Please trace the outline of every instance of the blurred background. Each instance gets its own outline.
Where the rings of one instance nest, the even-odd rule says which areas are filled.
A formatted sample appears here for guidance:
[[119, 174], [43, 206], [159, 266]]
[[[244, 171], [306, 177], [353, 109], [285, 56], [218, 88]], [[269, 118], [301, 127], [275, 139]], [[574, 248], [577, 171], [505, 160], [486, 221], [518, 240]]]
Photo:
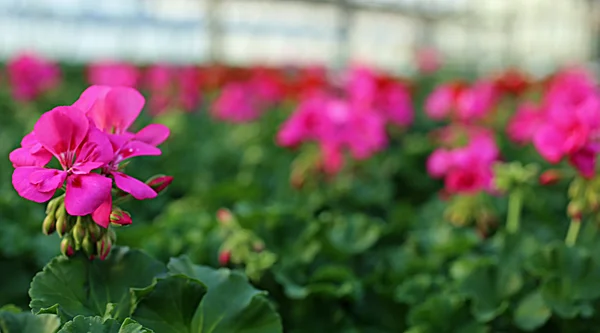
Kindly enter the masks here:
[[264, 64], [283, 65], [290, 63], [341, 66], [350, 61], [360, 61], [383, 69], [405, 73], [414, 70], [414, 51], [424, 46], [436, 48], [442, 53], [446, 63], [460, 69], [486, 71], [515, 66], [523, 67], [535, 74], [545, 74], [557, 66], [595, 59], [598, 49], [598, 2], [591, 0], [276, 0], [116, 0], [90, 1], [66, 0], [2, 0], [0, 7], [0, 57], [7, 58], [23, 50], [33, 51], [54, 59], [84, 62], [95, 60], [126, 60], [141, 63], [164, 62], [192, 64], [213, 61], [238, 65]]

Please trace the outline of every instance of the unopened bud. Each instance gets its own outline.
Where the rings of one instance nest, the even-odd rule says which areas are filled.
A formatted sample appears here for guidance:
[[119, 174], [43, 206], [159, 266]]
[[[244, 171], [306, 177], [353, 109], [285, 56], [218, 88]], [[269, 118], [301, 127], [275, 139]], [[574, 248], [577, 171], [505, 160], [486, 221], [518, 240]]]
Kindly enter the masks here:
[[582, 206], [578, 201], [572, 201], [568, 204], [567, 209], [568, 216], [572, 219], [577, 220], [581, 220], [582, 216], [583, 207]]
[[539, 176], [539, 183], [542, 185], [546, 186], [553, 185], [557, 183], [562, 179], [562, 175], [560, 171], [552, 169], [544, 172]]
[[69, 257], [73, 256], [75, 252], [73, 248], [73, 243], [71, 237], [64, 237], [61, 242], [61, 246], [60, 244], [61, 249], [61, 253], [65, 256]]
[[63, 214], [57, 217], [56, 222], [56, 230], [60, 237], [62, 237], [68, 233], [69, 231], [69, 224], [67, 218], [68, 217]]
[[94, 223], [89, 223], [88, 228], [88, 233], [92, 239], [94, 241], [98, 241], [104, 234], [105, 229], [99, 226], [98, 224]]
[[110, 238], [105, 236], [101, 240], [96, 243], [96, 247], [97, 253], [99, 256], [101, 260], [105, 260], [108, 255], [110, 252], [112, 245]]
[[225, 266], [229, 263], [231, 256], [231, 252], [229, 251], [222, 251], [219, 253], [219, 257], [218, 259], [221, 266]]
[[81, 247], [88, 257], [96, 254], [96, 243], [92, 241], [88, 234], [86, 235], [82, 241], [81, 243]]
[[253, 250], [256, 252], [261, 252], [263, 251], [265, 247], [264, 243], [258, 241], [253, 244]]
[[218, 210], [216, 214], [217, 219], [221, 224], [226, 225], [230, 224], [233, 220], [233, 214], [228, 209], [222, 208]]
[[48, 214], [44, 220], [43, 223], [42, 229], [44, 234], [49, 235], [55, 232], [56, 228], [56, 220], [54, 214], [52, 213], [53, 214]]
[[87, 230], [83, 219], [81, 216], [77, 216], [77, 221], [75, 225], [72, 230], [73, 231], [72, 233], [74, 241], [75, 241], [76, 249], [79, 249], [87, 233]]
[[172, 182], [174, 178], [171, 176], [159, 175], [157, 175], [153, 177], [146, 181], [146, 184], [150, 186], [156, 193], [159, 193], [166, 189]]
[[117, 207], [112, 210], [110, 217], [111, 224], [112, 223], [120, 225], [128, 225], [132, 223], [132, 221], [131, 217], [129, 213]]

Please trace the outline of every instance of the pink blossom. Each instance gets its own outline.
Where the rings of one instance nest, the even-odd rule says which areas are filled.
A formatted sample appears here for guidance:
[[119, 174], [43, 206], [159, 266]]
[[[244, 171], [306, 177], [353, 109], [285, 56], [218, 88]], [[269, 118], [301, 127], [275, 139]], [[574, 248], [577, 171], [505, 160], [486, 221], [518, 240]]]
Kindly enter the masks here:
[[[151, 187], [143, 182], [123, 173], [120, 168], [121, 163], [130, 158], [138, 156], [154, 156], [162, 154], [157, 147], [169, 137], [169, 130], [165, 125], [153, 124], [149, 125], [136, 133], [132, 133], [128, 130], [140, 113], [145, 102], [143, 96], [133, 88], [123, 87], [90, 86], [74, 104], [84, 111], [95, 125], [99, 129], [107, 134], [112, 148], [112, 157], [102, 169], [103, 173], [112, 176], [118, 188], [139, 200], [154, 198], [158, 194]], [[104, 202], [92, 216], [96, 222], [106, 227], [110, 221], [109, 217], [112, 210], [112, 198], [110, 194], [104, 198]]]
[[417, 66], [420, 72], [425, 74], [429, 74], [437, 71], [441, 67], [442, 63], [442, 57], [440, 52], [436, 48], [432, 47], [421, 47], [416, 52], [416, 58]]
[[413, 120], [412, 100], [408, 89], [402, 84], [396, 80], [378, 75], [366, 66], [356, 66], [350, 71], [346, 89], [348, 93], [350, 102], [357, 107], [362, 108], [369, 108], [379, 113], [387, 121], [397, 126], [405, 127], [411, 124]]
[[510, 120], [507, 127], [507, 133], [510, 139], [518, 143], [523, 144], [531, 142], [535, 134], [545, 121], [546, 117], [546, 113], [544, 108], [536, 106], [530, 103], [525, 103], [518, 108], [517, 111]]
[[14, 187], [21, 197], [37, 202], [45, 202], [52, 198], [57, 189], [63, 186], [66, 180], [65, 208], [70, 215], [81, 216], [90, 214], [97, 209], [111, 190], [111, 179], [91, 171], [100, 168], [107, 164], [113, 157], [111, 146], [106, 136], [92, 125], [83, 112], [75, 107], [61, 106], [43, 114], [35, 125], [33, 133], [35, 140], [46, 150], [56, 157], [60, 163], [62, 170], [44, 168], [39, 162], [37, 166], [19, 166], [13, 171], [12, 182]]
[[57, 65], [47, 60], [33, 54], [24, 53], [10, 60], [7, 65], [8, 77], [11, 87], [12, 94], [15, 99], [22, 101], [29, 101], [48, 91], [59, 83], [60, 76], [60, 72]]
[[462, 86], [455, 83], [441, 85], [435, 88], [433, 92], [428, 96], [425, 102], [425, 112], [432, 120], [441, 120], [450, 116], [455, 107], [455, 102], [457, 94], [463, 89]]
[[161, 64], [150, 67], [147, 71], [145, 77], [145, 84], [151, 93], [149, 102], [151, 114], [157, 115], [166, 111], [170, 108], [181, 109], [188, 112], [194, 111], [200, 102], [200, 88], [199, 73], [195, 67], [183, 67], [179, 68]]
[[115, 62], [107, 61], [105, 62], [99, 62], [92, 64], [88, 67], [88, 82], [93, 85], [118, 86], [135, 87], [139, 79], [140, 75], [139, 69], [135, 66], [131, 64], [122, 62]]
[[457, 98], [456, 103], [456, 113], [458, 118], [462, 121], [467, 121], [467, 122], [481, 119], [488, 115], [491, 110], [492, 112], [498, 97], [496, 87], [493, 82], [485, 80], [476, 82], [463, 91]]
[[318, 143], [321, 149], [324, 170], [329, 173], [335, 173], [340, 170], [343, 165], [343, 151], [347, 150], [354, 159], [360, 160], [368, 158], [377, 152], [385, 148], [387, 144], [387, 137], [385, 129], [385, 120], [377, 113], [371, 109], [360, 107], [343, 100], [320, 96], [305, 101], [298, 107], [294, 113], [283, 125], [277, 137], [277, 142], [284, 146], [295, 146], [303, 142], [314, 141]]
[[214, 117], [218, 119], [230, 121], [236, 123], [248, 122], [256, 119], [261, 115], [263, 108], [254, 94], [252, 86], [247, 83], [242, 83], [237, 82], [233, 83], [230, 83], [224, 86], [219, 97], [215, 100], [211, 110]]
[[465, 146], [459, 148], [449, 149], [440, 148], [434, 151], [427, 160], [427, 171], [434, 178], [444, 178], [445, 182], [445, 191], [450, 194], [464, 193], [471, 194], [481, 191], [493, 192], [492, 181], [493, 177], [492, 166], [499, 156], [499, 151], [493, 137], [486, 131], [478, 131], [474, 130], [470, 133], [469, 143]]

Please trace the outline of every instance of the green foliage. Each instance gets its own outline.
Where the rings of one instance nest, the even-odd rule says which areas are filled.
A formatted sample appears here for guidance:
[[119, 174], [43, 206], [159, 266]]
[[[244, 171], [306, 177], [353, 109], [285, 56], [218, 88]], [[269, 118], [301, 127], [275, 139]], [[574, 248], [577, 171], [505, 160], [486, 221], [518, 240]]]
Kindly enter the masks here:
[[[26, 308], [28, 287], [33, 314], [9, 308], [0, 310], [1, 332], [168, 332], [221, 332], [264, 333], [285, 331], [292, 333], [323, 332], [376, 333], [501, 332], [588, 333], [600, 326], [600, 241], [598, 217], [592, 214], [585, 215], [579, 239], [573, 248], [562, 243], [569, 223], [567, 215], [568, 181], [542, 188], [534, 179], [535, 173], [548, 168], [531, 147], [517, 147], [500, 135], [503, 159], [522, 163], [500, 166], [505, 189], [518, 189], [522, 208], [518, 232], [506, 233], [505, 223], [509, 200], [507, 195], [487, 195], [441, 200], [437, 194], [443, 185], [428, 177], [424, 165], [433, 147], [427, 132], [437, 127], [421, 113], [424, 96], [430, 91], [435, 78], [423, 78], [415, 82], [416, 124], [404, 131], [390, 129], [389, 148], [368, 160], [348, 162], [341, 174], [329, 178], [315, 171], [314, 162], [318, 157], [313, 146], [291, 152], [273, 143], [278, 128], [291, 110], [288, 104], [269, 111], [257, 122], [233, 125], [214, 120], [208, 112], [208, 101], [195, 113], [168, 112], [152, 119], [145, 113], [136, 129], [152, 121], [170, 125], [173, 134], [162, 147], [163, 158], [134, 159], [129, 168], [136, 178], [145, 179], [160, 173], [176, 177], [170, 187], [155, 200], [125, 203], [122, 208], [132, 213], [133, 225], [117, 228], [118, 244], [145, 251], [116, 247], [106, 261], [88, 261], [85, 257], [55, 258], [59, 253], [59, 238], [40, 234], [45, 206], [19, 198], [9, 181], [0, 183], [0, 210], [2, 221], [0, 240], [0, 304], [14, 303]], [[81, 69], [73, 67], [59, 91], [31, 104], [17, 104], [8, 95], [6, 87], [0, 87], [0, 154], [7, 156], [44, 110], [74, 101], [84, 88]], [[587, 198], [586, 207], [596, 203], [581, 179], [571, 185], [572, 196]], [[230, 208], [237, 226], [228, 230], [215, 215], [220, 208]], [[0, 159], [0, 172], [7, 181], [13, 170], [8, 159]], [[219, 253], [224, 250], [232, 252], [227, 268], [220, 268]]]

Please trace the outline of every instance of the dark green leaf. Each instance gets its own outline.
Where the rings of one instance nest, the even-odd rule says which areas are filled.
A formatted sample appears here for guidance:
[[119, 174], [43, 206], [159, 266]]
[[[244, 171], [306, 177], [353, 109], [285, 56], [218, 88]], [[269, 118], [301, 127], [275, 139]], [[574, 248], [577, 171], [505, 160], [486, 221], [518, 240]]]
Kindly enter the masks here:
[[103, 320], [100, 316], [92, 317], [77, 316], [73, 320], [66, 323], [61, 330], [56, 333], [153, 333], [152, 331], [143, 327], [139, 324], [129, 318], [127, 318], [121, 325], [117, 320], [111, 319]]
[[38, 315], [37, 316], [29, 312], [16, 312], [16, 308], [12, 307], [7, 311], [4, 310], [0, 311], [0, 332], [5, 333], [54, 333], [60, 325], [60, 321], [58, 317], [50, 314]]
[[63, 257], [59, 257], [51, 261], [33, 280], [29, 293], [32, 299], [30, 305], [34, 313], [49, 313], [58, 314], [66, 319], [70, 319], [78, 315], [89, 316], [104, 316], [108, 311], [113, 313], [115, 318], [123, 319], [129, 316], [132, 310], [131, 288], [143, 288], [149, 286], [158, 274], [165, 272], [165, 266], [159, 262], [140, 251], [126, 248], [114, 248], [107, 260], [103, 261], [96, 260], [90, 261], [82, 256], [69, 259]]
[[[275, 333], [282, 332], [281, 320], [265, 296], [265, 292], [256, 289], [251, 286], [244, 275], [225, 269], [216, 270], [208, 267], [195, 265], [186, 257], [172, 259], [167, 266], [172, 274], [182, 274], [202, 282], [207, 286], [208, 291], [197, 310], [192, 321], [192, 329], [188, 332], [199, 333]], [[159, 331], [155, 333], [163, 333]]]
[[201, 301], [204, 297], [206, 293], [206, 287], [201, 283], [195, 279], [191, 279], [183, 275], [176, 275], [164, 279], [160, 279], [153, 285], [147, 288], [135, 291], [136, 297], [139, 301], [133, 316], [136, 320], [145, 326], [151, 328], [158, 333], [163, 332], [180, 333], [195, 332], [192, 328], [192, 321]]
[[551, 309], [546, 305], [542, 296], [539, 292], [535, 291], [523, 298], [515, 310], [514, 317], [515, 324], [521, 329], [528, 331], [532, 331], [542, 326], [551, 316]]

